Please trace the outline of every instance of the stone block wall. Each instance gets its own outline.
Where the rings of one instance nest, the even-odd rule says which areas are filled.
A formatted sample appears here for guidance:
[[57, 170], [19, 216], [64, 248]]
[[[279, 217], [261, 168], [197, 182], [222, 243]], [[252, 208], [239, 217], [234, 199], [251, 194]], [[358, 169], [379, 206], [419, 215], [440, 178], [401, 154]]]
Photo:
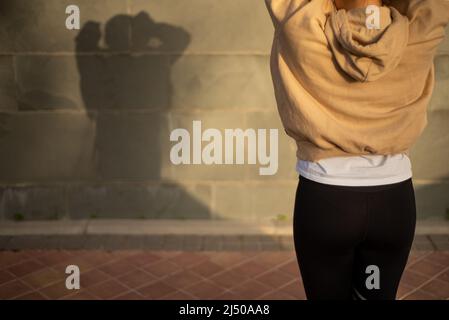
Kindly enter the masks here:
[[[291, 216], [297, 180], [294, 143], [284, 133], [276, 109], [269, 69], [269, 58], [273, 29], [263, 0], [163, 0], [1, 0], [0, 8], [0, 220], [88, 219], [99, 218], [178, 219], [235, 219], [260, 220]], [[170, 132], [177, 128], [191, 129], [193, 120], [201, 120], [203, 128], [279, 129], [279, 169], [275, 176], [258, 175], [259, 165], [173, 165], [169, 158], [171, 146]], [[437, 83], [429, 114], [429, 124], [423, 136], [412, 151], [419, 218], [444, 217], [449, 209], [449, 38], [441, 47], [435, 62]], [[81, 30], [69, 30], [65, 28], [66, 7], [72, 4], [80, 6]]]

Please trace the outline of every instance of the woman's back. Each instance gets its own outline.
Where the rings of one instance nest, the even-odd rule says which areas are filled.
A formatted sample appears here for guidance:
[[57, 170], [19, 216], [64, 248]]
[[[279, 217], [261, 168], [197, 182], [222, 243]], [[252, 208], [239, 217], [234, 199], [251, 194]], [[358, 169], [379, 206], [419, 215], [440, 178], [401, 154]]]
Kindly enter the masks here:
[[382, 155], [407, 153], [427, 124], [426, 111], [434, 86], [434, 72], [433, 59], [439, 44], [444, 39], [444, 29], [449, 20], [449, 2], [442, 0], [419, 1], [410, 0], [406, 15], [402, 15], [395, 7], [384, 6], [380, 8], [380, 29], [367, 29], [365, 25], [366, 19], [364, 8], [349, 10], [335, 10], [331, 0], [300, 1], [296, 0], [266, 0], [276, 27], [271, 57], [271, 69], [278, 108], [286, 133], [295, 139], [298, 148], [297, 159], [312, 161], [339, 156]]

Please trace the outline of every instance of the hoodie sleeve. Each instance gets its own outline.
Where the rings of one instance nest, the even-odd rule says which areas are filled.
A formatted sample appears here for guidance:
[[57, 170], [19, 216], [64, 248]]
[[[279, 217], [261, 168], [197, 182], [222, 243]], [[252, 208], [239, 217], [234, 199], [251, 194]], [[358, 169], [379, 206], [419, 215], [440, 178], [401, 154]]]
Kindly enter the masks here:
[[265, 3], [275, 28], [287, 17], [292, 13], [310, 1], [311, 0], [265, 0]]
[[445, 29], [449, 22], [449, 0], [409, 0], [409, 5], [407, 11], [407, 16], [410, 22], [410, 38], [409, 43], [410, 45], [417, 44], [426, 44], [426, 45], [430, 51], [436, 50], [439, 45], [443, 40], [445, 36]]

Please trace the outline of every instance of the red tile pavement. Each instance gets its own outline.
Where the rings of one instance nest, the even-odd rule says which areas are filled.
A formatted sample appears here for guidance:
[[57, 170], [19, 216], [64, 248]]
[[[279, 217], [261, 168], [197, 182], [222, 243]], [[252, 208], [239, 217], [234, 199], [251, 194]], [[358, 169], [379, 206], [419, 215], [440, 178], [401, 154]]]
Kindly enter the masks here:
[[[306, 299], [294, 251], [256, 251], [252, 252], [200, 251], [194, 252], [166, 251], [122, 250], [117, 251], [95, 250], [24, 250], [20, 251], [0, 251], [0, 299]], [[449, 251], [412, 251], [398, 291], [398, 299], [449, 299]], [[78, 265], [81, 273], [81, 290], [68, 290], [65, 286], [65, 269], [67, 265]]]

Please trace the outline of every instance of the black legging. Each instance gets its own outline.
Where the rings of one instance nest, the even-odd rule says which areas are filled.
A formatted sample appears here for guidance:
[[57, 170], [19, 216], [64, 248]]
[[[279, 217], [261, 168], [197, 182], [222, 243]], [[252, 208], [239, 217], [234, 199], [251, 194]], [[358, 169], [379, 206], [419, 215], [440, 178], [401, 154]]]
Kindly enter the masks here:
[[[293, 226], [293, 233], [296, 252], [306, 294], [308, 299], [395, 299], [398, 285], [407, 261], [415, 231], [416, 213], [414, 189], [411, 178], [402, 182], [378, 186], [338, 186], [319, 183], [300, 176], [296, 196]], [[378, 266], [380, 289], [365, 287], [366, 280], [373, 272], [365, 269], [371, 265]], [[372, 277], [368, 281], [372, 284]]]

